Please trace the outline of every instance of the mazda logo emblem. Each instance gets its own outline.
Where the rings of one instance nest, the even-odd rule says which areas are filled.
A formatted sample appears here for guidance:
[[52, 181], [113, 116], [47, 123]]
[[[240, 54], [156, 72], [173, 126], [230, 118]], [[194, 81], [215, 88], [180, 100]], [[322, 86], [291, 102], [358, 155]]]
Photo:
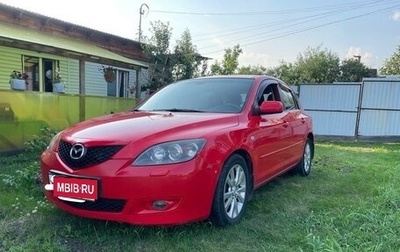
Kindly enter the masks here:
[[75, 160], [82, 158], [86, 153], [86, 148], [81, 143], [77, 143], [73, 145], [70, 151], [70, 157]]

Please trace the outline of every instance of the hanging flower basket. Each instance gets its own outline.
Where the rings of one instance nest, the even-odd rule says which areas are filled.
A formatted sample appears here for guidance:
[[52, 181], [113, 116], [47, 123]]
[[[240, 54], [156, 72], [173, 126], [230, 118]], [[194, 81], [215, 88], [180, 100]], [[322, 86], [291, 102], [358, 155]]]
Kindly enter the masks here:
[[102, 66], [101, 71], [103, 72], [104, 78], [107, 83], [111, 83], [114, 82], [114, 81], [116, 77], [116, 69], [115, 69], [111, 66], [106, 67]]

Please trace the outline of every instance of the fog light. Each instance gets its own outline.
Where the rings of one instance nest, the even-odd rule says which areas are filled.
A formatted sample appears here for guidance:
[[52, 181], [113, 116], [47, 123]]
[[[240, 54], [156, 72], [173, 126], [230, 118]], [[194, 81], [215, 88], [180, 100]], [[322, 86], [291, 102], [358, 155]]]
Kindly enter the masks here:
[[168, 202], [163, 200], [156, 200], [158, 201], [154, 201], [152, 204], [153, 209], [158, 210], [165, 210], [167, 208], [168, 204]]

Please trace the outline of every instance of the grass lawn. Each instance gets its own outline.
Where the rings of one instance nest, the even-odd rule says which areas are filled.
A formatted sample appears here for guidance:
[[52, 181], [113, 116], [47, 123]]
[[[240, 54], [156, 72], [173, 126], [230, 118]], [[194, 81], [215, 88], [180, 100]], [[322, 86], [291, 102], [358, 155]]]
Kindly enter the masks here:
[[316, 153], [311, 174], [307, 178], [287, 174], [276, 179], [257, 190], [241, 223], [225, 228], [216, 228], [206, 221], [175, 227], [147, 227], [80, 218], [63, 212], [47, 203], [40, 185], [36, 184], [32, 175], [38, 168], [38, 155], [29, 154], [7, 157], [0, 157], [0, 251], [242, 251], [400, 251], [400, 144], [376, 143], [358, 143], [318, 142], [316, 146]]

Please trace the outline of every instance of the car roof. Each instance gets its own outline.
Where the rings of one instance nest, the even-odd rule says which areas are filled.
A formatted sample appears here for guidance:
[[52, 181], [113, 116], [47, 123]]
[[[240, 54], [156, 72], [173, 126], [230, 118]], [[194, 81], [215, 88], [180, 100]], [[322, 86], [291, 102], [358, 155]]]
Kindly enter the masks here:
[[252, 79], [257, 80], [264, 79], [268, 80], [268, 79], [272, 80], [276, 80], [288, 88], [290, 88], [290, 86], [281, 80], [275, 77], [268, 75], [213, 75], [215, 76], [211, 76], [199, 77], [195, 79], [201, 79], [216, 78], [220, 78], [224, 79], [229, 78], [239, 78]]

